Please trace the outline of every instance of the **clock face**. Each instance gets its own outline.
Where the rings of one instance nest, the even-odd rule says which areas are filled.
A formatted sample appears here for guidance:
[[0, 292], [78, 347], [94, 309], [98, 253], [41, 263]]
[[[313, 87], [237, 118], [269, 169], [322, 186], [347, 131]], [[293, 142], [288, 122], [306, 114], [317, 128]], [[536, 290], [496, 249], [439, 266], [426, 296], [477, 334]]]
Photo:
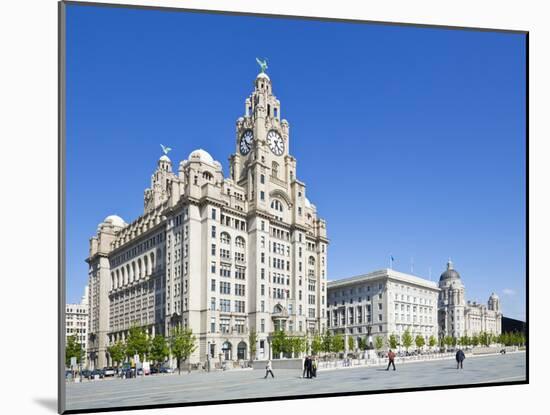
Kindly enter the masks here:
[[269, 132], [267, 136], [267, 142], [269, 146], [269, 147], [274, 154], [278, 156], [282, 155], [284, 151], [284, 142], [281, 136], [277, 131], [273, 130], [269, 131]]
[[250, 151], [252, 147], [253, 137], [253, 132], [250, 130], [246, 130], [242, 135], [240, 140], [239, 147], [240, 151], [242, 155], [247, 155]]

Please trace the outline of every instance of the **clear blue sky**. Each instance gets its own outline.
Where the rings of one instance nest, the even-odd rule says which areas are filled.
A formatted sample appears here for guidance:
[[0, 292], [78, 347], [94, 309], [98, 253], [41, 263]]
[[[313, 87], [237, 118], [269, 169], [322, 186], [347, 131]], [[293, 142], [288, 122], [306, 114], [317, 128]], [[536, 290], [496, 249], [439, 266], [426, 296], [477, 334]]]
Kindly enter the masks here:
[[195, 148], [205, 149], [221, 162], [228, 176], [228, 156], [235, 151], [235, 120], [243, 115], [244, 99], [250, 94], [258, 68], [255, 56], [269, 57], [269, 74], [284, 117], [289, 120], [291, 131], [290, 151], [298, 160], [297, 176], [307, 184], [307, 195], [327, 222], [330, 241], [328, 264], [330, 281], [388, 267], [390, 253], [395, 257], [395, 269], [410, 273], [413, 257], [415, 274], [436, 280], [451, 256], [466, 285], [466, 298], [485, 302], [493, 290], [501, 296], [505, 316], [525, 319], [525, 138], [525, 37], [517, 34], [200, 14], [68, 5], [67, 22], [67, 301], [78, 301], [87, 279], [88, 240], [106, 215], [117, 214], [130, 222], [143, 212], [143, 192], [161, 154], [159, 142], [172, 147], [171, 158], [176, 166]]

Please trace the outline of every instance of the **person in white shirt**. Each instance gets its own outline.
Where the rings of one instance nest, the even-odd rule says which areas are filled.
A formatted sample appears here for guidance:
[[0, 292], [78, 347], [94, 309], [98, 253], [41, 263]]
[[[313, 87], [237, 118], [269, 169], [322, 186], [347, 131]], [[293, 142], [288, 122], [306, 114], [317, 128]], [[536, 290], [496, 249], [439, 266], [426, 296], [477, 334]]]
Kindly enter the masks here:
[[274, 373], [273, 375], [271, 360], [268, 360], [267, 364], [266, 365], [266, 373], [264, 378], [265, 380], [268, 376], [268, 374], [271, 374], [272, 378], [274, 378]]

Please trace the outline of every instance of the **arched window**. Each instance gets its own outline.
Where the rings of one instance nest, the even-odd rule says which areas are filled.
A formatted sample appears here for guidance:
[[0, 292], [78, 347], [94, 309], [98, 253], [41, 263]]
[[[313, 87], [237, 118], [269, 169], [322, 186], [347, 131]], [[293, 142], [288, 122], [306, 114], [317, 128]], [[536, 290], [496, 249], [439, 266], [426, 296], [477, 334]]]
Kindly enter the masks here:
[[148, 258], [146, 254], [144, 257], [144, 263], [143, 270], [144, 276], [150, 275], [149, 274], [149, 269]]
[[153, 273], [154, 271], [155, 264], [154, 259], [155, 259], [154, 254], [155, 253], [151, 252], [150, 257], [150, 273]]
[[115, 276], [114, 272], [111, 272], [111, 289], [112, 291], [115, 287]]
[[231, 238], [229, 234], [225, 232], [222, 232], [220, 235], [220, 239], [222, 243], [226, 244], [230, 244], [231, 240]]
[[202, 176], [205, 180], [209, 181], [213, 180], [213, 177], [211, 173], [206, 171], [204, 172], [203, 172]]
[[116, 288], [120, 287], [121, 283], [120, 278], [120, 274], [118, 269], [116, 272]]
[[138, 279], [142, 277], [142, 263], [140, 257], [137, 262], [137, 277]]
[[315, 264], [315, 258], [312, 256], [311, 255], [308, 259], [308, 264], [312, 266], [316, 265]]
[[236, 247], [243, 248], [245, 248], [245, 239], [243, 237], [239, 236], [237, 237], [236, 238], [235, 243]]
[[279, 200], [275, 199], [271, 201], [271, 208], [280, 212], [283, 212], [283, 205]]
[[279, 165], [277, 162], [273, 161], [272, 164], [272, 176], [274, 177], [278, 177], [278, 173]]

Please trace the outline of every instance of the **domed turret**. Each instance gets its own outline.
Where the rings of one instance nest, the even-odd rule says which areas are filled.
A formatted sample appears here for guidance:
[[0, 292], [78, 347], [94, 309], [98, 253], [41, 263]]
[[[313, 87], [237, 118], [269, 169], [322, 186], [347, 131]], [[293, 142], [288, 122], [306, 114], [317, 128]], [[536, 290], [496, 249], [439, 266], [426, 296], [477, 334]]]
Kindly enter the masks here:
[[442, 273], [440, 277], [440, 281], [455, 279], [460, 279], [460, 274], [453, 268], [453, 264], [451, 260], [450, 259], [447, 263], [447, 267], [446, 271]]
[[107, 216], [104, 220], [103, 223], [109, 224], [113, 226], [119, 227], [123, 227], [127, 225], [123, 219], [120, 216], [116, 215], [109, 215], [111, 216]]
[[188, 159], [190, 161], [199, 161], [214, 165], [214, 160], [210, 154], [206, 151], [202, 149], [198, 149], [193, 151], [189, 154]]

